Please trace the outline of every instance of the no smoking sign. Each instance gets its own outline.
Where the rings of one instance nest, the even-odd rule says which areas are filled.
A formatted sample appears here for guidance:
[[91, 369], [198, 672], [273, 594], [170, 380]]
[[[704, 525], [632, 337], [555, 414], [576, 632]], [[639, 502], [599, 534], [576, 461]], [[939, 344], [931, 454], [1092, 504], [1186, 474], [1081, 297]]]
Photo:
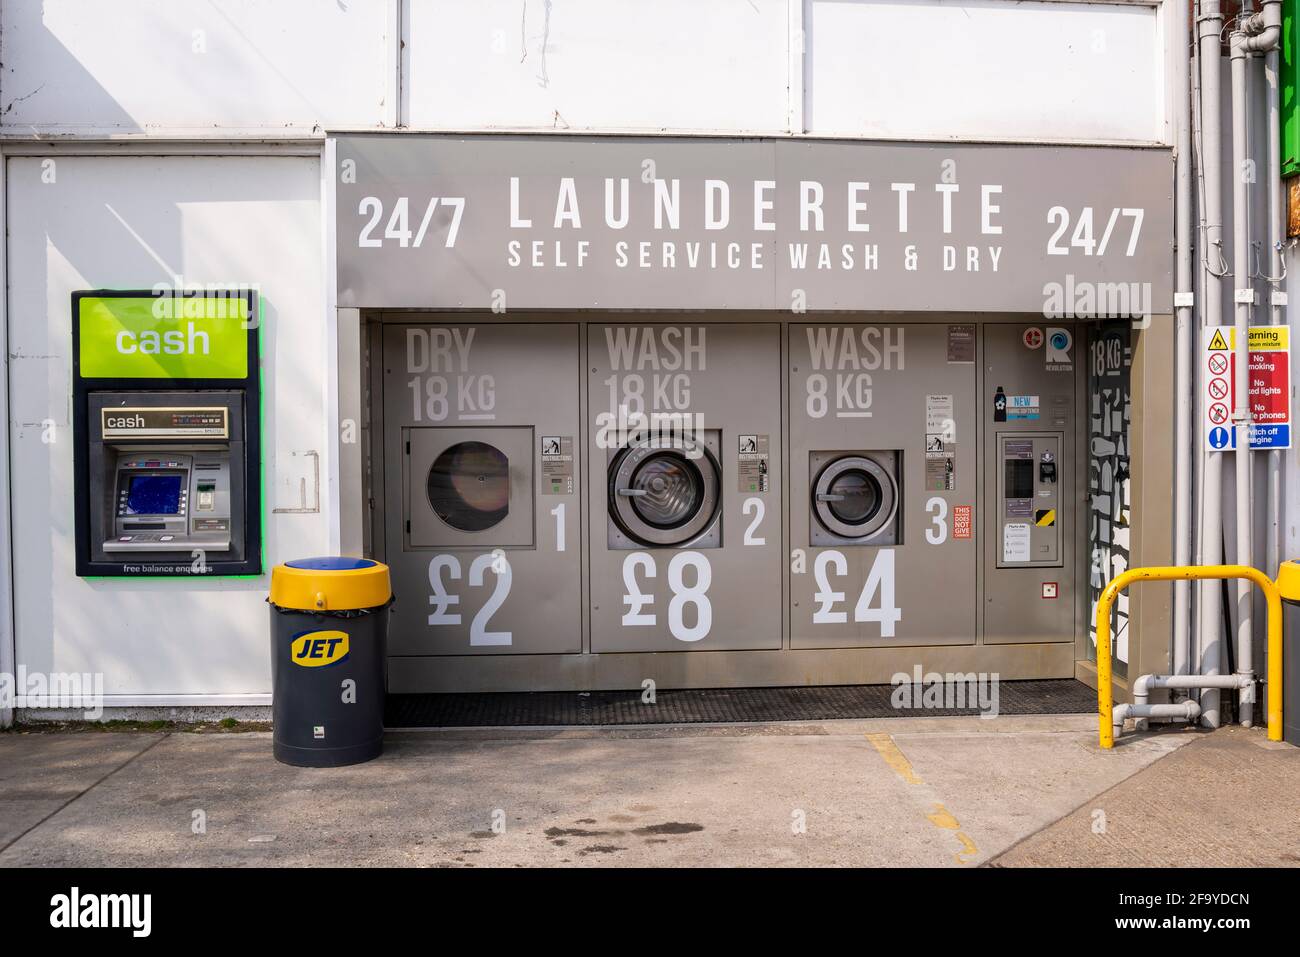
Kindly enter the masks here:
[[1202, 434], [1205, 448], [1210, 451], [1231, 451], [1235, 446], [1235, 431], [1229, 422], [1235, 401], [1235, 368], [1232, 361], [1232, 350], [1236, 332], [1230, 325], [1203, 328], [1201, 343], [1204, 366], [1209, 375], [1202, 374], [1201, 396]]

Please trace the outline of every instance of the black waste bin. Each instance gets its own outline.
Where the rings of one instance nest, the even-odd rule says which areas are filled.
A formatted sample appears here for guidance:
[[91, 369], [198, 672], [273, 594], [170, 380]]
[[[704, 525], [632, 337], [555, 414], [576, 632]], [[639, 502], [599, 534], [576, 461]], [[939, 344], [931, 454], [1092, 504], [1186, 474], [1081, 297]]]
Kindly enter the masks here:
[[1300, 560], [1291, 560], [1282, 562], [1275, 580], [1280, 596], [1285, 604], [1282, 663], [1283, 671], [1283, 740], [1294, 745], [1300, 745]]
[[384, 698], [386, 690], [386, 650], [387, 624], [392, 598], [388, 566], [368, 559], [323, 557], [291, 561], [273, 568], [269, 598], [272, 652], [274, 757], [285, 764], [308, 767], [335, 767], [368, 761], [382, 752]]

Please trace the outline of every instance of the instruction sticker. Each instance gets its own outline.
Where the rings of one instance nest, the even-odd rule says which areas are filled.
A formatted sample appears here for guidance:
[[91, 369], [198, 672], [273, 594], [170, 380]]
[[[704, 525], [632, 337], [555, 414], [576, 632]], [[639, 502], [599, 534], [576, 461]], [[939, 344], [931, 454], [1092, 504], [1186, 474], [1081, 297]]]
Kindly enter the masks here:
[[952, 538], [957, 539], [971, 539], [973, 532], [973, 505], [955, 505], [952, 510]]
[[976, 326], [969, 324], [947, 326], [947, 363], [973, 363], [975, 359]]
[[955, 487], [955, 470], [956, 434], [954, 412], [954, 400], [952, 394], [932, 394], [926, 396], [925, 417], [925, 488], [931, 491], [952, 491]]
[[1030, 525], [1026, 523], [1008, 523], [1003, 526], [1003, 563], [1030, 562]]
[[770, 443], [768, 434], [740, 434], [738, 438], [738, 487], [741, 494], [754, 492], [763, 493], [769, 491], [770, 475]]
[[574, 491], [574, 461], [572, 436], [541, 436], [541, 468], [542, 474], [541, 495], [571, 495]]

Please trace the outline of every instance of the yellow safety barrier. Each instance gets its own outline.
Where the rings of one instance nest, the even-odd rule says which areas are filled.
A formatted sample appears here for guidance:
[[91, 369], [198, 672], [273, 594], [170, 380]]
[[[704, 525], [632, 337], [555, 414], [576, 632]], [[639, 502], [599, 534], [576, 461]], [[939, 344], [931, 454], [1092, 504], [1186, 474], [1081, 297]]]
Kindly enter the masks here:
[[1100, 746], [1105, 749], [1113, 748], [1114, 736], [1112, 724], [1113, 698], [1110, 644], [1111, 639], [1110, 616], [1111, 607], [1121, 591], [1134, 582], [1218, 579], [1248, 579], [1264, 591], [1267, 601], [1267, 701], [1266, 706], [1268, 737], [1270, 741], [1282, 741], [1283, 673], [1282, 669], [1283, 633], [1281, 596], [1277, 585], [1262, 572], [1252, 567], [1237, 565], [1161, 567], [1136, 568], [1125, 571], [1107, 584], [1098, 602], [1096, 616], [1099, 728]]

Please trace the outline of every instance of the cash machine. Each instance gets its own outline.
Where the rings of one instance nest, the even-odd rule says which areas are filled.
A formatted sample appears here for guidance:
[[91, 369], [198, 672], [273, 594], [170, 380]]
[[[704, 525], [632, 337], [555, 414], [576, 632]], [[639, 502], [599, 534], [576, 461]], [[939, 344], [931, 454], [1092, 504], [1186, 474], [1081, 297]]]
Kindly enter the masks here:
[[73, 294], [75, 468], [76, 472], [77, 573], [86, 576], [258, 574], [261, 570], [260, 497], [256, 304], [251, 294], [158, 295], [147, 293], [96, 291]]

